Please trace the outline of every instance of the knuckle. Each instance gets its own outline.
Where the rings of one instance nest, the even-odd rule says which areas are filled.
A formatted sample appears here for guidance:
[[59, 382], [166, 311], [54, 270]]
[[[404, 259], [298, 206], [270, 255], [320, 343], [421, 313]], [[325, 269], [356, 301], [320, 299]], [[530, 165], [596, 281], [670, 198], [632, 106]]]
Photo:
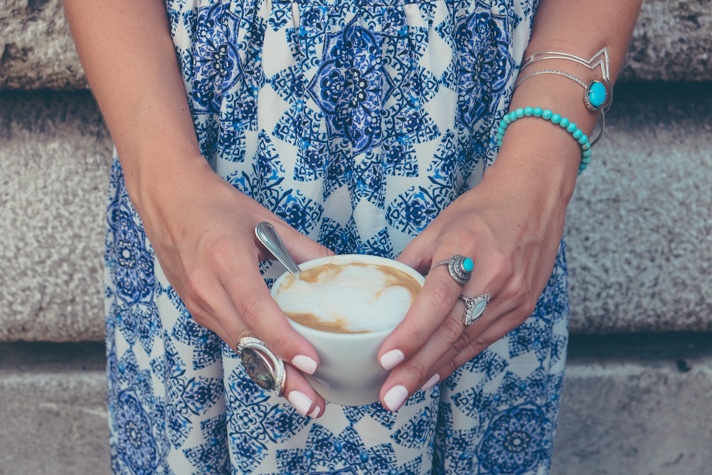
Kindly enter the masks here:
[[202, 306], [206, 305], [205, 290], [207, 287], [207, 279], [205, 275], [198, 271], [194, 271], [187, 274], [184, 282], [185, 296], [182, 296], [185, 302], [189, 302], [194, 306]]
[[478, 354], [485, 350], [485, 349], [492, 343], [481, 335], [477, 335], [479, 336], [473, 338], [469, 343], [469, 347], [472, 352], [473, 356]]
[[437, 309], [444, 313], [451, 309], [457, 296], [457, 292], [449, 282], [441, 282], [433, 285], [430, 292], [431, 299], [436, 309]]
[[210, 244], [208, 250], [208, 259], [214, 267], [223, 273], [229, 273], [232, 269], [230, 267], [233, 261], [232, 259], [227, 257], [235, 253], [235, 241], [226, 237], [221, 237], [213, 240]]
[[496, 253], [494, 257], [492, 266], [491, 267], [491, 271], [497, 281], [504, 282], [509, 281], [513, 278], [515, 274], [515, 270], [514, 266], [510, 260], [500, 253]]
[[531, 292], [524, 301], [522, 308], [522, 318], [526, 318], [530, 316], [535, 312], [538, 300]]
[[411, 360], [408, 365], [408, 372], [413, 376], [412, 380], [417, 381], [425, 381], [428, 376], [428, 372], [430, 368], [418, 360]]
[[233, 239], [226, 235], [222, 235], [220, 236], [214, 236], [210, 239], [206, 241], [206, 251], [212, 256], [217, 259], [226, 253], [230, 252], [234, 248], [235, 244]]
[[237, 299], [236, 305], [238, 314], [242, 320], [248, 324], [258, 318], [262, 312], [264, 304], [260, 295], [256, 293], [251, 292], [244, 294]]
[[407, 338], [406, 336], [405, 341], [414, 343], [418, 344], [425, 341], [428, 336], [424, 329], [423, 329], [418, 325], [410, 324], [404, 327], [404, 329], [407, 333]]
[[449, 360], [445, 366], [447, 369], [447, 374], [453, 374], [458, 368], [458, 367], [454, 359], [450, 360]]
[[528, 292], [528, 288], [524, 282], [522, 277], [515, 276], [509, 280], [504, 293], [503, 292], [503, 297], [507, 300], [515, 303], [519, 306], [523, 306], [527, 298]]
[[452, 344], [460, 339], [463, 333], [463, 328], [460, 322], [453, 318], [448, 318], [443, 321], [440, 330], [444, 336], [447, 342]]
[[471, 340], [470, 336], [466, 333], [462, 333], [457, 340], [453, 342], [452, 346], [455, 351], [459, 353], [463, 351], [471, 344]]
[[456, 228], [449, 231], [447, 235], [443, 240], [443, 245], [448, 248], [453, 249], [459, 249], [463, 248], [465, 244], [472, 242], [472, 233], [470, 230], [463, 228]]
[[270, 338], [265, 340], [267, 342], [267, 346], [271, 348], [274, 353], [281, 357], [287, 357], [292, 356], [285, 354], [284, 350], [291, 347], [290, 340], [291, 335], [284, 332], [278, 332], [271, 335], [270, 334]]

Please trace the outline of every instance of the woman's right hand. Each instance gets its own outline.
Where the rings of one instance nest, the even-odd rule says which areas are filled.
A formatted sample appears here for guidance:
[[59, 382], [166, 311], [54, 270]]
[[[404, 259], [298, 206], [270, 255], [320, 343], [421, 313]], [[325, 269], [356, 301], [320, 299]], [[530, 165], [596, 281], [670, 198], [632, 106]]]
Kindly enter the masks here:
[[271, 351], [284, 360], [287, 373], [284, 395], [300, 413], [314, 417], [322, 416], [325, 405], [323, 399], [311, 388], [301, 372], [312, 374], [320, 361], [314, 348], [294, 331], [272, 297], [259, 272], [259, 262], [270, 257], [255, 237], [255, 226], [262, 221], [269, 221], [276, 227], [288, 249], [298, 262], [333, 254], [328, 249], [299, 233], [261, 205], [240, 192], [213, 172], [201, 156], [165, 170], [146, 187], [135, 183], [134, 196], [144, 227], [164, 273], [197, 323], [213, 331], [234, 350], [242, 337], [255, 336], [263, 341]]

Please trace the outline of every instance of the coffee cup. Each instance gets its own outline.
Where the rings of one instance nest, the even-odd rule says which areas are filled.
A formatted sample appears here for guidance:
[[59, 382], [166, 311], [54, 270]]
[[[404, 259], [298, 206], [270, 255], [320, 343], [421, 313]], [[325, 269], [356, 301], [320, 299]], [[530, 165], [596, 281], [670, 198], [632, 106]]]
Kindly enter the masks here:
[[320, 358], [320, 364], [314, 375], [305, 375], [312, 386], [325, 400], [342, 405], [355, 406], [369, 404], [378, 400], [380, 388], [389, 374], [377, 361], [378, 349], [386, 337], [403, 319], [424, 282], [424, 277], [406, 265], [390, 259], [364, 255], [337, 255], [317, 259], [300, 264], [301, 271], [296, 277], [289, 273], [284, 274], [275, 281], [271, 293], [295, 330], [314, 346]]

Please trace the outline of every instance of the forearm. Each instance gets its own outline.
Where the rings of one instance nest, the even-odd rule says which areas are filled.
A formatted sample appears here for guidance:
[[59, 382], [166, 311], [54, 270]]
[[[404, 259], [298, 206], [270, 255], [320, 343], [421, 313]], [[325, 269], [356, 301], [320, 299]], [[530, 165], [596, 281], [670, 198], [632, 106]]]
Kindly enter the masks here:
[[170, 34], [165, 6], [161, 0], [65, 0], [65, 11], [89, 82], [117, 148], [126, 178], [127, 187], [135, 205], [140, 207], [142, 194], [162, 173], [187, 163], [204, 166], [205, 161], [200, 158], [200, 152]]
[[[610, 61], [610, 78], [612, 84], [620, 69], [642, 0], [604, 0], [593, 2], [582, 0], [542, 0], [536, 15], [531, 40], [524, 57], [540, 52], [553, 51], [568, 53], [588, 59], [604, 47], [608, 49]], [[547, 121], [539, 119], [517, 120], [507, 129], [498, 159], [488, 173], [489, 179], [518, 180], [514, 186], [546, 188], [548, 197], [566, 205], [573, 191], [581, 156], [580, 146], [567, 132]], [[517, 88], [512, 99], [510, 109], [529, 106], [547, 108], [575, 122], [584, 133], [591, 134], [599, 115], [588, 110], [583, 103], [583, 88], [570, 79], [552, 74], [542, 74], [523, 81]], [[545, 69], [565, 71], [579, 78], [586, 83], [593, 79], [601, 79], [600, 69], [592, 71], [571, 61], [561, 60], [548, 60], [531, 65], [522, 72], [520, 76]]]

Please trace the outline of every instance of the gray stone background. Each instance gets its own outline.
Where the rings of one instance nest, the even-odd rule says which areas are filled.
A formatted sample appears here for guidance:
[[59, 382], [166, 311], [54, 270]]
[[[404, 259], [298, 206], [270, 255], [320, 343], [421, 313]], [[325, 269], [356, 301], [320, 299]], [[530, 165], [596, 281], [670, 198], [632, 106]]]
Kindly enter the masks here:
[[[573, 315], [569, 366], [552, 474], [650, 474], [693, 475], [712, 474], [712, 410], [709, 403], [712, 389], [712, 171], [712, 7], [708, 0], [645, 0], [607, 124], [606, 138], [595, 149], [594, 162], [580, 179], [567, 217]], [[87, 86], [58, 0], [7, 0], [0, 10], [0, 409], [0, 474], [105, 474], [109, 472], [104, 384], [102, 274], [103, 217], [111, 142]]]

